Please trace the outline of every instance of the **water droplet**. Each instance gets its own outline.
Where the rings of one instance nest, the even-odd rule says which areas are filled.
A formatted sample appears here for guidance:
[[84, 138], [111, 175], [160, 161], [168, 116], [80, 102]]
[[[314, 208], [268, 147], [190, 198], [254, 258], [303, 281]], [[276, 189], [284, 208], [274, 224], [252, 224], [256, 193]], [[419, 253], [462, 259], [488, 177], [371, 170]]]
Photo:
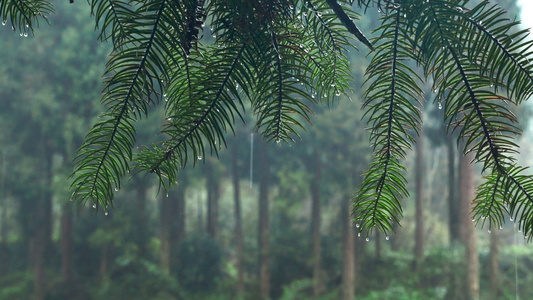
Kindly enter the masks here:
[[341, 95], [341, 93], [340, 92], [336, 92], [336, 94], [335, 94], [337, 97]]
[[103, 214], [106, 216], [108, 216], [108, 212], [107, 211]]
[[387, 235], [385, 239], [388, 241], [389, 239], [389, 235], [388, 237]]
[[198, 160], [202, 160], [202, 156], [198, 156], [198, 158], [197, 156]]
[[368, 236], [365, 240], [366, 240], [367, 243], [369, 240]]
[[167, 192], [166, 195], [167, 199], [169, 196], [169, 194]]
[[26, 37], [29, 35], [26, 33], [23, 34], [25, 38]]
[[358, 237], [362, 236], [361, 235], [360, 231], [358, 234]]
[[23, 35], [23, 33], [20, 33], [21, 38]]
[[491, 232], [490, 228], [488, 231], [489, 235]]
[[27, 28], [29, 28], [29, 25], [27, 24], [24, 26]]
[[473, 217], [472, 222], [475, 222], [475, 219]]
[[115, 189], [115, 192], [118, 192], [118, 188], [115, 187], [114, 191]]
[[356, 224], [356, 228], [359, 228], [360, 226], [360, 224]]
[[490, 84], [490, 87], [493, 88], [495, 86], [492, 84]]
[[168, 121], [172, 121], [172, 118], [167, 118]]
[[511, 217], [510, 216], [510, 221], [513, 222], [513, 218]]
[[92, 205], [93, 209], [96, 209], [96, 204], [94, 204]]
[[3, 26], [7, 25], [6, 24], [6, 20], [3, 20], [2, 23]]
[[440, 101], [438, 104], [438, 109], [441, 110], [442, 108], [442, 104]]

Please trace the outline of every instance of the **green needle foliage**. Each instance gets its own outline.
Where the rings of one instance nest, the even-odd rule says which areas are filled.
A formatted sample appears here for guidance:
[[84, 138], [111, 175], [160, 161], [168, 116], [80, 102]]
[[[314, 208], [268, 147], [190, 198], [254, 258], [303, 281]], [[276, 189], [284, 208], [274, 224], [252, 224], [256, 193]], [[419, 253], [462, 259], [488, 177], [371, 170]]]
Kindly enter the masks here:
[[[353, 212], [362, 234], [370, 234], [374, 229], [389, 233], [402, 214], [400, 199], [408, 195], [402, 161], [415, 141], [421, 122], [420, 110], [425, 101], [421, 86], [431, 80], [439, 107], [444, 107], [448, 130], [458, 132], [458, 143], [464, 153], [474, 152], [474, 162], [480, 163], [485, 181], [478, 189], [473, 211], [475, 219], [491, 226], [501, 226], [507, 213], [516, 220], [527, 237], [533, 237], [533, 177], [524, 175], [525, 168], [517, 165], [513, 157], [520, 147], [514, 141], [521, 131], [511, 110], [533, 94], [532, 66], [528, 60], [533, 42], [527, 39], [528, 31], [517, 29], [518, 22], [509, 20], [502, 9], [488, 1], [446, 0], [364, 0], [352, 1], [330, 0], [133, 0], [89, 0], [101, 40], [112, 42], [113, 48], [106, 70], [102, 102], [106, 109], [87, 136], [75, 159], [73, 197], [81, 204], [89, 202], [96, 208], [108, 209], [123, 177], [131, 170], [155, 173], [165, 189], [179, 180], [178, 171], [188, 163], [215, 154], [226, 145], [225, 136], [242, 117], [247, 100], [256, 118], [256, 128], [268, 140], [276, 142], [292, 142], [310, 119], [312, 105], [323, 102], [330, 103], [347, 90], [350, 78], [346, 52], [358, 44], [370, 50], [371, 61], [367, 70], [364, 110], [374, 150], [374, 158], [355, 197]], [[32, 30], [39, 19], [53, 10], [47, 1], [16, 1], [0, 0], [0, 15], [17, 30]], [[161, 121], [161, 141], [135, 149], [135, 123], [158, 105], [164, 105], [166, 116]], [[375, 38], [369, 41], [357, 27], [357, 11], [363, 13], [370, 9], [381, 11], [381, 25], [375, 29]]]

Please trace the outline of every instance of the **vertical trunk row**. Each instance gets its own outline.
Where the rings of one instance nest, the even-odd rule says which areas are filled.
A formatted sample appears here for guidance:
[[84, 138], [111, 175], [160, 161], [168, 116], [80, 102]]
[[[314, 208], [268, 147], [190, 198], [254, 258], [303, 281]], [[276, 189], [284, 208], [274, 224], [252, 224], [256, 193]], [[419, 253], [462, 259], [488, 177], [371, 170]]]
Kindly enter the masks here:
[[423, 179], [425, 175], [424, 156], [424, 134], [422, 131], [416, 144], [415, 163], [415, 191], [416, 189], [415, 220], [416, 224], [415, 231], [414, 265], [416, 271], [418, 271], [423, 259], [424, 249], [423, 245], [424, 241], [424, 218], [423, 214], [424, 184]]
[[465, 293], [469, 300], [475, 300], [479, 299], [479, 265], [477, 243], [477, 237], [474, 230], [474, 225], [471, 219], [470, 211], [471, 212], [470, 203], [475, 196], [474, 173], [474, 165], [470, 163], [472, 160], [472, 155], [471, 153], [460, 158], [460, 196], [459, 210], [461, 226], [460, 230], [462, 243], [465, 245], [466, 257], [466, 264]]
[[263, 142], [258, 152], [259, 163], [258, 167], [259, 171], [259, 224], [258, 233], [259, 255], [259, 272], [260, 294], [260, 299], [270, 299], [270, 260], [269, 221], [269, 201], [268, 197], [269, 179], [269, 170], [266, 146]]
[[321, 222], [320, 193], [321, 166], [318, 153], [314, 150], [312, 161], [311, 163], [314, 169], [314, 173], [311, 181], [310, 182], [310, 189], [312, 204], [311, 228], [312, 242], [312, 253], [313, 275], [313, 293], [315, 297], [319, 296], [323, 292], [324, 288], [321, 273], [322, 273], [321, 262], [320, 226]]
[[232, 151], [232, 180], [234, 195], [234, 206], [235, 228], [234, 234], [235, 238], [236, 256], [236, 266], [238, 277], [236, 291], [237, 296], [239, 299], [243, 299], [245, 290], [244, 282], [243, 261], [244, 248], [242, 226], [241, 208], [240, 191], [240, 186], [238, 164], [238, 157], [237, 148], [235, 144]]

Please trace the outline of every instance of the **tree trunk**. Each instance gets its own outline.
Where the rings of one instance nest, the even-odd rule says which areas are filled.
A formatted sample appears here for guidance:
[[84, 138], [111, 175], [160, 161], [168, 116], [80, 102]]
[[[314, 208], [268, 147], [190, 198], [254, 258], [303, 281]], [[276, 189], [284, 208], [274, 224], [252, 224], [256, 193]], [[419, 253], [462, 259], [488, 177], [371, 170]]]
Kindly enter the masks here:
[[[8, 244], [7, 241], [8, 234], [7, 227], [7, 202], [5, 190], [6, 170], [6, 160], [5, 149], [2, 152], [2, 165], [0, 177], [0, 198], [1, 196], [0, 203], [0, 209], [1, 213], [0, 217], [1, 221], [0, 228], [1, 226], [0, 233], [0, 253], [6, 253]], [[7, 258], [5, 254], [0, 257], [0, 270], [5, 270], [7, 273]]]
[[381, 233], [380, 231], [376, 231], [375, 236], [375, 260], [377, 261], [381, 261], [382, 257], [382, 248]]
[[263, 143], [259, 149], [259, 163], [258, 167], [259, 175], [259, 224], [258, 233], [259, 255], [259, 261], [260, 269], [259, 267], [260, 295], [260, 299], [270, 299], [270, 270], [269, 261], [270, 257], [269, 224], [269, 201], [268, 196], [269, 174], [266, 148], [266, 144]]
[[342, 275], [341, 298], [343, 300], [354, 300], [355, 296], [355, 231], [352, 225], [350, 210], [352, 201], [349, 197], [348, 199], [343, 199], [342, 203], [341, 216], [343, 231], [343, 252]]
[[160, 214], [160, 235], [161, 243], [160, 264], [163, 271], [168, 274], [170, 273], [170, 267], [171, 249], [170, 242], [172, 210], [173, 210], [173, 201], [168, 196], [170, 195], [163, 195], [161, 199]]
[[134, 207], [132, 213], [135, 218], [135, 222], [132, 224], [134, 232], [136, 232], [135, 238], [135, 242], [140, 252], [140, 256], [146, 255], [148, 251], [146, 247], [149, 243], [148, 220], [146, 205], [146, 199], [147, 185], [144, 180], [137, 180], [135, 183], [136, 189], [136, 193]]
[[491, 234], [490, 241], [489, 268], [490, 266], [489, 278], [491, 294], [491, 299], [495, 300], [500, 299], [501, 295], [501, 281], [500, 270], [498, 262], [499, 254], [499, 233], [497, 229], [494, 229]]
[[43, 300], [45, 297], [45, 266], [44, 262], [45, 252], [45, 232], [44, 227], [39, 230], [39, 226], [37, 226], [35, 234], [33, 241], [33, 260], [34, 282], [34, 292], [35, 300]]
[[43, 175], [42, 177], [40, 198], [38, 200], [36, 214], [36, 221], [34, 224], [34, 245], [33, 249], [34, 277], [34, 291], [36, 300], [44, 299], [46, 292], [46, 283], [45, 278], [46, 262], [45, 258], [51, 256], [52, 246], [51, 238], [52, 224], [52, 194], [51, 185], [53, 173], [52, 172], [52, 158], [53, 153], [43, 137], [41, 135], [41, 143], [43, 151], [41, 170]]
[[185, 195], [187, 182], [184, 175], [182, 181], [172, 190], [162, 198], [160, 213], [160, 217], [161, 223], [160, 227], [161, 239], [161, 247], [160, 264], [163, 270], [168, 273], [172, 272], [175, 262], [172, 258], [176, 248], [185, 236]]
[[415, 184], [416, 196], [415, 220], [416, 224], [415, 231], [414, 265], [415, 272], [419, 270], [420, 265], [423, 260], [424, 244], [424, 211], [423, 207], [424, 191], [424, 184], [423, 179], [425, 175], [424, 154], [424, 134], [422, 131], [416, 144], [415, 163]]
[[314, 170], [313, 176], [310, 182], [311, 206], [312, 213], [311, 220], [312, 250], [313, 278], [313, 293], [316, 298], [324, 291], [324, 287], [322, 279], [321, 256], [320, 231], [321, 218], [320, 195], [320, 189], [321, 167], [317, 151], [315, 150], [313, 154], [312, 162], [311, 163]]
[[243, 261], [244, 247], [242, 225], [241, 209], [240, 190], [239, 172], [238, 165], [238, 160], [237, 145], [234, 145], [232, 153], [232, 179], [234, 195], [234, 209], [235, 225], [235, 229], [234, 236], [235, 234], [236, 251], [236, 266], [238, 278], [237, 281], [236, 294], [239, 299], [243, 299], [245, 290], [244, 281]]
[[447, 136], [446, 141], [447, 152], [448, 160], [448, 209], [449, 207], [448, 216], [449, 233], [449, 237], [450, 245], [458, 241], [459, 237], [459, 224], [458, 203], [455, 191], [457, 187], [455, 169], [456, 171], [455, 160], [455, 154], [456, 156], [454, 138], [451, 136]]
[[474, 165], [470, 163], [472, 160], [472, 152], [466, 156], [463, 156], [460, 161], [460, 198], [459, 209], [461, 225], [461, 240], [465, 246], [466, 256], [466, 279], [465, 277], [466, 290], [465, 294], [469, 300], [475, 300], [479, 299], [479, 264], [477, 244], [477, 237], [474, 230], [474, 225], [471, 219], [471, 208], [470, 204], [475, 196], [474, 173]]
[[215, 172], [216, 166], [214, 160], [209, 160], [211, 161], [206, 162], [206, 177], [207, 199], [207, 231], [209, 235], [215, 239], [218, 237], [218, 206], [220, 195], [220, 179]]
[[63, 207], [60, 223], [61, 225], [61, 266], [62, 280], [65, 286], [71, 286], [73, 282], [73, 270], [72, 266], [73, 254], [73, 233], [72, 229], [73, 225], [72, 211], [70, 203], [66, 203]]
[[110, 247], [109, 243], [105, 243], [102, 247], [101, 252], [100, 264], [100, 268], [99, 272], [100, 274], [100, 278], [106, 278], [108, 275], [110, 257]]

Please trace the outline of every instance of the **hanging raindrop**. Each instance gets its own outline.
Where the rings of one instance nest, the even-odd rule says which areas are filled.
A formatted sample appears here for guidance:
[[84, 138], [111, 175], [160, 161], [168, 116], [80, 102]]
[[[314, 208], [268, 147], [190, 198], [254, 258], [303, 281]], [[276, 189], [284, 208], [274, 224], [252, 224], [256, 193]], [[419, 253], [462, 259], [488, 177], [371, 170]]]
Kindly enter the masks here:
[[388, 237], [387, 235], [385, 239], [388, 241], [389, 239], [389, 235]]
[[198, 156], [198, 160], [202, 160], [202, 156]]

